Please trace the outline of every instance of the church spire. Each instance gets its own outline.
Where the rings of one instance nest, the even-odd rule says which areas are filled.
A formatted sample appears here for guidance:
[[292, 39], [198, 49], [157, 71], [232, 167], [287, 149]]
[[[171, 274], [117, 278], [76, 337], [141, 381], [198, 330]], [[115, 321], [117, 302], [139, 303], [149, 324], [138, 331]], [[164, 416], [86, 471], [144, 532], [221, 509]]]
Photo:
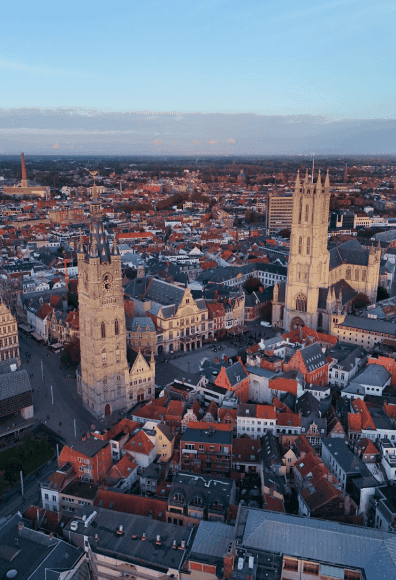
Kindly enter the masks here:
[[317, 192], [321, 192], [322, 191], [321, 174], [319, 169], [319, 171], [316, 186], [316, 190]]
[[308, 185], [309, 181], [309, 176], [308, 167], [306, 170], [304, 182], [304, 185]]
[[300, 178], [300, 172], [301, 171], [297, 170], [297, 173], [295, 185], [295, 191], [299, 192], [301, 187]]
[[329, 170], [327, 168], [326, 176], [324, 184], [325, 188], [330, 188], [329, 174]]

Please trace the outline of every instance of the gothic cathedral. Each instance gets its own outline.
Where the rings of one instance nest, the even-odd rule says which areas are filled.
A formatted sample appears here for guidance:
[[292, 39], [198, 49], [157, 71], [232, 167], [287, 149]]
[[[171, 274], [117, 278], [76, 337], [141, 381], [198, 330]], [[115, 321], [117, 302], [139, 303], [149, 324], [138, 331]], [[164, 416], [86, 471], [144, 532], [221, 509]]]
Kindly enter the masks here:
[[310, 179], [307, 172], [302, 186], [298, 173], [295, 185], [290, 243], [290, 252], [286, 284], [275, 285], [274, 289], [272, 314], [273, 326], [288, 330], [306, 325], [315, 330], [329, 331], [331, 313], [336, 312], [347, 312], [351, 310], [353, 298], [359, 293], [366, 294], [370, 301], [375, 301], [379, 279], [380, 257], [380, 248], [367, 250], [362, 247], [357, 240], [351, 240], [328, 251], [328, 228], [330, 197], [330, 186], [328, 172], [323, 185], [319, 174], [316, 184]]
[[85, 407], [95, 416], [110, 415], [113, 411], [126, 409], [128, 405], [127, 396], [130, 382], [127, 358], [126, 335], [126, 323], [125, 319], [120, 255], [115, 239], [111, 249], [102, 223], [101, 208], [97, 196], [97, 189], [94, 184], [91, 208], [91, 224], [89, 242], [85, 248], [81, 238], [78, 250], [78, 282], [81, 364], [81, 374], [77, 376], [77, 387]]

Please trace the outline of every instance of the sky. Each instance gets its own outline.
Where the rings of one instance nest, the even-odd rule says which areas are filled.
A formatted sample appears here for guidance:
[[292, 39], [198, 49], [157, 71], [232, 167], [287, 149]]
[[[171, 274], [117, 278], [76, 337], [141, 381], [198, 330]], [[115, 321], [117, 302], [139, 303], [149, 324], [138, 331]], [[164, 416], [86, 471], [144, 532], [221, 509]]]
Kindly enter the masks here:
[[133, 0], [102, 3], [88, 0], [57, 3], [42, 0], [38, 3], [5, 3], [2, 7], [2, 41], [0, 47], [0, 153], [15, 152], [23, 147], [34, 152], [55, 150], [74, 152], [118, 153], [124, 148], [125, 152], [224, 153], [306, 153], [311, 147], [319, 152], [362, 153], [396, 153], [395, 39], [396, 2], [386, 0], [300, 0]]

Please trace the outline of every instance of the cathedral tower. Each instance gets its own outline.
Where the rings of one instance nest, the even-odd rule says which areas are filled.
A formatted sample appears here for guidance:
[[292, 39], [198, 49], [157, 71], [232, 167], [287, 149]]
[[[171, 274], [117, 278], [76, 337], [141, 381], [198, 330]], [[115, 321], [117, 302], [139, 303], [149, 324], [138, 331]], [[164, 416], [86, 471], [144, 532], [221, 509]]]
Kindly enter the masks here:
[[308, 178], [308, 170], [302, 186], [298, 172], [295, 186], [290, 243], [290, 250], [283, 322], [283, 326], [286, 331], [304, 324], [314, 329], [323, 326], [318, 318], [319, 295], [321, 288], [327, 289], [329, 285], [329, 253], [327, 248], [328, 238], [328, 223], [330, 196], [330, 186], [328, 172], [323, 186], [319, 172], [316, 184]]
[[78, 287], [81, 355], [81, 374], [78, 378], [78, 390], [86, 407], [94, 416], [110, 415], [113, 411], [127, 409], [127, 391], [129, 387], [129, 372], [126, 349], [126, 330], [121, 269], [121, 261], [116, 241], [110, 246], [102, 223], [101, 208], [98, 198], [96, 185], [94, 185], [92, 194], [90, 235], [86, 248], [81, 238], [78, 250]]

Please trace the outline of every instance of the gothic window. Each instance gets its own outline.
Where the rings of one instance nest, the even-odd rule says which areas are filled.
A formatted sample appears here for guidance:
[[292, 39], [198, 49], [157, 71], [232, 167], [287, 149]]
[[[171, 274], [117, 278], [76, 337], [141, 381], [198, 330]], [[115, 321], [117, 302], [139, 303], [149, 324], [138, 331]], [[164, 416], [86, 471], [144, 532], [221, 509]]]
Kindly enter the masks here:
[[359, 270], [357, 269], [355, 269], [355, 281], [359, 281]]
[[116, 319], [114, 324], [115, 326], [115, 335], [118, 335], [119, 333], [119, 323], [118, 319]]
[[362, 272], [362, 281], [366, 281], [366, 270], [363, 269]]
[[299, 240], [299, 254], [302, 254], [302, 238], [300, 235]]
[[101, 337], [104, 338], [106, 337], [106, 331], [105, 322], [102, 322], [101, 325]]
[[107, 354], [105, 350], [102, 353], [102, 366], [106, 366], [107, 362]]
[[107, 380], [106, 376], [103, 380], [103, 388], [104, 392], [107, 392]]
[[121, 376], [119, 375], [117, 375], [117, 386], [121, 386]]
[[298, 294], [296, 300], [296, 310], [302, 312], [306, 312], [307, 310], [307, 299], [305, 295], [303, 294]]
[[309, 218], [309, 206], [310, 205], [306, 204], [305, 209], [305, 221], [307, 222]]
[[307, 239], [306, 250], [307, 248], [307, 255], [310, 255], [311, 247], [311, 243], [310, 243], [311, 241], [309, 236]]
[[302, 215], [302, 201], [300, 198], [299, 214], [299, 223], [301, 223]]
[[118, 346], [116, 348], [115, 354], [116, 352], [116, 362], [120, 362], [120, 350]]
[[351, 280], [351, 268], [348, 267], [346, 270], [346, 278], [347, 280]]

